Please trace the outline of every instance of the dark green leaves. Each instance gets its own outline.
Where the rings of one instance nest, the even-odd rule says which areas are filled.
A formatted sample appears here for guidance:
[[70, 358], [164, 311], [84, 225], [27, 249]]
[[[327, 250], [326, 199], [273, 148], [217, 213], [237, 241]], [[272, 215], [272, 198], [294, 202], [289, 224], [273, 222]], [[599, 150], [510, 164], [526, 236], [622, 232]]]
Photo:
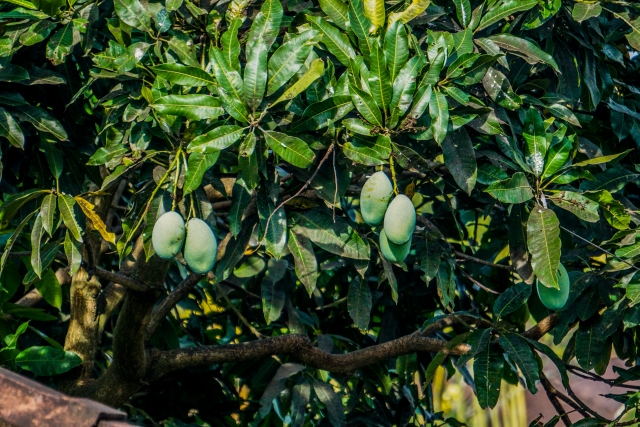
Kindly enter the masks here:
[[504, 358], [501, 352], [496, 348], [492, 346], [488, 339], [486, 340], [483, 347], [476, 349], [476, 353], [473, 366], [475, 389], [480, 407], [484, 409], [489, 408], [493, 408], [496, 404], [499, 397], [504, 363]]
[[526, 302], [530, 296], [532, 291], [532, 286], [525, 283], [520, 283], [509, 288], [505, 291], [497, 298], [493, 308], [496, 317], [500, 318], [508, 315], [516, 310]]
[[367, 330], [368, 328], [372, 306], [372, 301], [371, 292], [367, 281], [357, 277], [356, 279], [352, 280], [349, 289], [347, 301], [349, 313], [354, 322], [355, 326], [362, 330]]
[[151, 32], [150, 14], [145, 8], [139, 0], [114, 0], [114, 5], [115, 11], [119, 18], [125, 23], [139, 30], [147, 32]]
[[499, 340], [500, 344], [513, 362], [517, 365], [525, 379], [527, 387], [532, 394], [537, 392], [536, 382], [539, 381], [539, 368], [531, 350], [526, 341], [522, 338], [514, 334], [502, 334]]
[[167, 63], [154, 66], [152, 69], [158, 76], [163, 78], [172, 83], [185, 86], [197, 87], [211, 85], [215, 84], [215, 80], [206, 72], [201, 69], [196, 67], [183, 65], [176, 63]]
[[526, 142], [525, 160], [529, 164], [536, 175], [540, 175], [544, 169], [544, 161], [547, 149], [547, 143], [545, 135], [545, 128], [542, 118], [538, 112], [534, 107], [530, 107], [526, 114], [526, 117], [523, 128], [523, 136]]
[[448, 133], [442, 144], [442, 148], [445, 164], [460, 188], [468, 194], [471, 194], [476, 182], [477, 174], [477, 167], [474, 148], [472, 143], [465, 129], [462, 127], [454, 131]]
[[288, 247], [294, 259], [296, 276], [305, 287], [310, 297], [316, 288], [316, 284], [318, 276], [318, 270], [316, 257], [310, 239], [289, 229]]
[[307, 18], [313, 28], [319, 31], [322, 36], [321, 41], [327, 48], [343, 65], [348, 66], [350, 58], [355, 58], [355, 52], [352, 47], [347, 36], [320, 17], [312, 16], [307, 15]]
[[276, 50], [269, 60], [268, 67], [267, 96], [271, 95], [288, 81], [301, 68], [318, 38], [319, 34], [317, 31], [311, 30], [294, 37]]
[[234, 125], [224, 125], [216, 128], [209, 132], [194, 139], [188, 146], [188, 151], [199, 153], [211, 153], [220, 151], [230, 146], [238, 140], [240, 139], [244, 131], [244, 129]]
[[224, 113], [219, 100], [209, 95], [169, 95], [156, 100], [152, 106], [159, 115], [173, 115], [182, 116], [192, 120], [200, 120], [216, 118]]

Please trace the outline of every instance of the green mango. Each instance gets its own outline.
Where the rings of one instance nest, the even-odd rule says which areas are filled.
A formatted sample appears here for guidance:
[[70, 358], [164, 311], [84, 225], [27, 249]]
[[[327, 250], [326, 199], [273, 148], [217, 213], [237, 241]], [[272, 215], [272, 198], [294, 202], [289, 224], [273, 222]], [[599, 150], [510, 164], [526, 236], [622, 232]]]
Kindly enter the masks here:
[[211, 229], [207, 223], [197, 218], [191, 218], [187, 224], [187, 232], [183, 256], [189, 267], [194, 272], [200, 274], [206, 274], [212, 269], [215, 263], [217, 255], [217, 240]]
[[393, 262], [400, 262], [404, 260], [410, 252], [411, 244], [411, 236], [407, 242], [401, 245], [397, 245], [389, 241], [387, 237], [384, 228], [380, 234], [379, 243], [382, 254], [388, 261]]
[[416, 219], [416, 214], [415, 209], [410, 199], [404, 195], [397, 195], [391, 202], [388, 207], [384, 217], [384, 230], [389, 241], [397, 245], [401, 245], [407, 242], [411, 237], [415, 227]]
[[561, 310], [566, 303], [569, 295], [570, 287], [570, 280], [567, 271], [561, 263], [559, 266], [558, 277], [559, 289], [544, 286], [537, 280], [537, 289], [540, 299], [544, 306], [551, 310]]
[[360, 208], [362, 216], [365, 222], [370, 225], [377, 225], [382, 222], [389, 202], [393, 196], [393, 187], [390, 181], [384, 172], [380, 171], [373, 174], [365, 183], [362, 189], [360, 199]]
[[176, 212], [171, 211], [163, 214], [155, 223], [152, 233], [152, 245], [155, 252], [161, 259], [169, 259], [179, 253], [183, 245], [185, 238], [185, 225], [182, 216]]

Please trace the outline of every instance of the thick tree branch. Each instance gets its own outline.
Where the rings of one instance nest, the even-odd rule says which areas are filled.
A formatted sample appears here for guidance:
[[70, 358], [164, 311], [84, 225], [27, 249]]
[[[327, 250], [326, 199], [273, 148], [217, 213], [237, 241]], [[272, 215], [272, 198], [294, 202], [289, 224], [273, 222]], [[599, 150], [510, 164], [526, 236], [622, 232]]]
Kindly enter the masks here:
[[152, 367], [147, 379], [152, 381], [172, 371], [189, 367], [216, 363], [235, 362], [258, 359], [273, 355], [290, 354], [306, 365], [340, 374], [349, 374], [361, 367], [413, 352], [433, 352], [444, 351], [454, 355], [462, 355], [471, 349], [467, 344], [462, 344], [450, 350], [446, 349], [447, 341], [423, 337], [418, 334], [412, 334], [395, 340], [347, 353], [339, 354], [330, 354], [314, 346], [306, 336], [300, 335], [286, 335], [233, 345], [211, 346], [174, 350], [162, 352], [156, 351], [152, 353]]
[[[153, 381], [170, 372], [190, 367], [217, 363], [234, 362], [258, 359], [274, 355], [291, 355], [306, 365], [340, 374], [350, 374], [361, 367], [413, 352], [443, 352], [453, 355], [463, 355], [471, 349], [467, 344], [461, 344], [451, 349], [447, 349], [447, 341], [424, 337], [424, 332], [433, 333], [438, 328], [442, 328], [456, 322], [455, 316], [447, 316], [425, 329], [397, 339], [348, 353], [336, 354], [327, 353], [312, 344], [305, 335], [286, 335], [232, 345], [212, 346], [152, 352], [150, 370], [147, 376], [147, 381]], [[523, 334], [527, 338], [538, 340], [555, 326], [557, 317], [554, 313]], [[469, 317], [469, 321], [479, 320]]]
[[178, 302], [188, 295], [188, 294], [205, 275], [192, 273], [183, 280], [153, 311], [146, 330], [146, 340], [150, 339], [156, 329], [161, 322]]

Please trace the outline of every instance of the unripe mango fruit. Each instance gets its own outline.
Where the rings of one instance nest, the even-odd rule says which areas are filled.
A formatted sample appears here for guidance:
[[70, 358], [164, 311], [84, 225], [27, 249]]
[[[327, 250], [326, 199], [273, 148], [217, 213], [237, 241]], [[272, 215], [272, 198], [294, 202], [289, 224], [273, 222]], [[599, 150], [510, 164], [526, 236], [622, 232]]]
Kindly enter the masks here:
[[387, 237], [384, 228], [380, 234], [379, 243], [382, 254], [388, 261], [393, 262], [400, 262], [404, 260], [410, 252], [411, 242], [411, 236], [407, 242], [401, 245], [397, 245], [389, 241]]
[[551, 310], [561, 310], [565, 305], [568, 299], [570, 288], [570, 280], [567, 271], [564, 266], [559, 264], [558, 279], [559, 289], [544, 286], [537, 280], [537, 289], [540, 299], [544, 306]]
[[381, 171], [373, 174], [365, 183], [362, 189], [360, 199], [360, 208], [363, 219], [370, 225], [377, 225], [381, 223], [384, 218], [387, 207], [393, 195], [393, 187], [387, 176]]
[[169, 259], [179, 253], [183, 245], [185, 238], [185, 225], [182, 216], [176, 212], [171, 211], [163, 214], [155, 223], [152, 233], [152, 245], [155, 252], [161, 259]]
[[199, 274], [204, 274], [209, 272], [213, 267], [215, 263], [217, 255], [217, 241], [211, 229], [207, 223], [197, 218], [191, 218], [187, 225], [187, 233], [183, 255], [185, 260], [192, 271]]
[[414, 230], [416, 221], [416, 214], [415, 209], [410, 199], [404, 195], [398, 195], [392, 200], [387, 209], [384, 218], [384, 229], [388, 240], [397, 245], [402, 245], [410, 239]]

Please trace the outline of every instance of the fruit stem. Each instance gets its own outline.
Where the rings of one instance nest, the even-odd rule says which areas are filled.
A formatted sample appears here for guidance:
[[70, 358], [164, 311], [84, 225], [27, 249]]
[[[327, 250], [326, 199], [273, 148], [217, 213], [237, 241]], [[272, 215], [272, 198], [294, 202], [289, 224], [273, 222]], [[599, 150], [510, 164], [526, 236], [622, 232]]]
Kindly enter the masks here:
[[167, 173], [169, 173], [175, 164], [176, 170], [174, 180], [174, 184], [172, 202], [172, 211], [175, 211], [176, 201], [177, 185], [179, 177], [180, 171], [180, 160], [182, 152], [182, 147], [180, 144], [177, 151], [174, 159]]
[[393, 186], [393, 191], [395, 195], [398, 195], [398, 191], [397, 187], [396, 176], [394, 165], [393, 157], [391, 156], [390, 155], [389, 160], [390, 168]]

